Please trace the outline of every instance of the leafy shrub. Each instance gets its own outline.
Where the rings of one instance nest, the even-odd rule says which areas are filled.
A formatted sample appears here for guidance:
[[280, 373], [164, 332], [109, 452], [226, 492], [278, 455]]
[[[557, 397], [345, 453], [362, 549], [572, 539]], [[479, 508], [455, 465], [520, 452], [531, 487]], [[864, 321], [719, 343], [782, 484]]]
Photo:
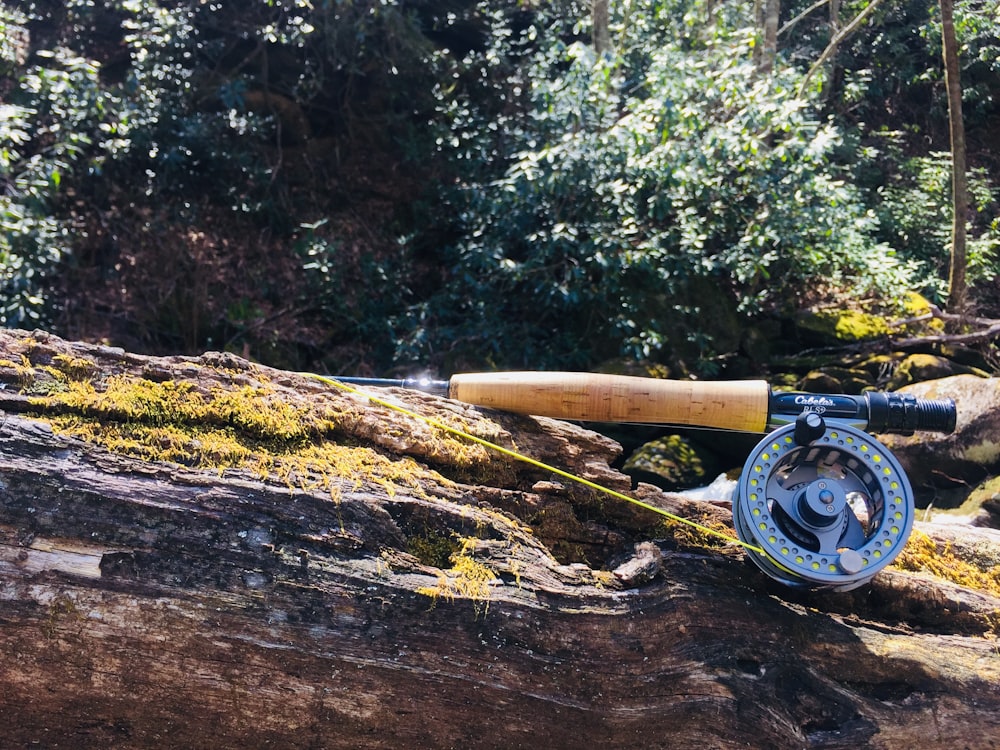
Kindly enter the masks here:
[[[907, 256], [923, 263], [933, 271], [926, 278], [939, 281], [925, 290], [933, 296], [942, 297], [946, 291], [943, 280], [947, 277], [952, 227], [951, 156], [947, 153], [932, 153], [926, 156], [898, 160], [899, 172], [880, 191], [882, 201], [878, 208], [881, 232], [892, 244], [905, 250]], [[985, 169], [972, 169], [969, 174], [971, 214], [967, 229], [967, 273], [970, 284], [994, 278], [1000, 271], [1000, 206]]]
[[0, 4], [0, 35], [5, 41], [0, 46], [0, 66], [8, 77], [7, 103], [0, 106], [0, 230], [0, 324], [8, 326], [32, 326], [42, 320], [48, 298], [52, 270], [70, 249], [71, 224], [59, 216], [58, 207], [72, 195], [69, 189], [72, 179], [99, 167], [105, 153], [99, 145], [103, 128], [114, 115], [115, 100], [100, 87], [97, 64], [64, 47], [36, 52], [33, 62], [29, 61], [27, 15]]
[[[704, 361], [717, 353], [686, 321], [705, 306], [691, 294], [697, 280], [712, 282], [721, 296], [731, 295], [748, 316], [790, 300], [802, 286], [812, 285], [888, 295], [906, 290], [915, 271], [875, 238], [876, 220], [834, 160], [841, 140], [834, 126], [820, 121], [810, 103], [797, 98], [798, 73], [788, 68], [769, 78], [757, 75], [751, 62], [752, 33], [716, 27], [711, 35], [700, 28], [683, 36], [630, 36], [631, 27], [619, 27], [618, 39], [626, 43], [618, 56], [596, 57], [588, 44], [538, 30], [535, 37], [553, 40], [533, 57], [530, 109], [504, 123], [509, 128], [493, 159], [503, 169], [489, 178], [470, 179], [453, 196], [460, 237], [445, 253], [446, 284], [440, 296], [413, 309], [402, 353], [418, 358], [463, 347], [467, 355], [507, 366], [586, 366], [619, 353], [655, 359], [695, 347]], [[631, 25], [649, 28], [638, 16], [663, 14], [666, 3], [632, 3]], [[494, 123], [478, 122], [480, 132], [492, 132]]]
[[[393, 0], [314, 4], [304, 0], [241, 0], [231, 3], [153, 0], [68, 0], [27, 4], [30, 14], [0, 4], [0, 93], [5, 103], [0, 124], [0, 219], [4, 224], [0, 243], [0, 324], [52, 324], [53, 269], [76, 251], [80, 264], [97, 261], [101, 268], [63, 275], [62, 284], [99, 282], [106, 289], [105, 307], [123, 308], [136, 329], [149, 320], [164, 336], [159, 345], [207, 346], [209, 337], [229, 341], [232, 328], [218, 310], [257, 308], [195, 299], [183, 307], [175, 303], [176, 289], [223, 289], [240, 299], [259, 273], [251, 270], [239, 290], [218, 278], [240, 260], [185, 250], [185, 237], [197, 246], [205, 229], [224, 246], [251, 257], [265, 243], [293, 269], [298, 226], [352, 206], [355, 175], [341, 176], [342, 154], [362, 153], [361, 165], [389, 159], [378, 151], [416, 151], [425, 135], [416, 116], [431, 105], [436, 53], [409, 10]], [[376, 271], [347, 267], [342, 257], [341, 274], [314, 279], [328, 285], [322, 300], [337, 300], [337, 288], [367, 282]], [[263, 317], [302, 291], [284, 286]], [[245, 294], [271, 294], [272, 285], [258, 285]], [[156, 276], [165, 267], [177, 272], [163, 284]], [[243, 312], [233, 326], [251, 330]], [[102, 292], [92, 287], [84, 292], [93, 300]], [[182, 340], [171, 332], [190, 331]]]

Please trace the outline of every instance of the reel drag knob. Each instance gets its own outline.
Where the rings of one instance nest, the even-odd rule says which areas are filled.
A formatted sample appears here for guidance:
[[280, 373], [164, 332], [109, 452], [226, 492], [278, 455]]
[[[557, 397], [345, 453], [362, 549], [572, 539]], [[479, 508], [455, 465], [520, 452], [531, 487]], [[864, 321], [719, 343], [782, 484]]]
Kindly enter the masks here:
[[827, 529], [839, 520], [843, 515], [847, 506], [846, 496], [840, 484], [822, 479], [809, 483], [798, 496], [797, 505], [802, 522], [811, 528], [819, 530]]
[[733, 495], [734, 528], [742, 541], [762, 549], [762, 553], [750, 553], [750, 559], [768, 575], [786, 585], [846, 591], [863, 585], [894, 560], [908, 540], [915, 514], [912, 490], [899, 461], [873, 437], [849, 425], [810, 412], [800, 415], [796, 422], [772, 432], [753, 449], [745, 465]]

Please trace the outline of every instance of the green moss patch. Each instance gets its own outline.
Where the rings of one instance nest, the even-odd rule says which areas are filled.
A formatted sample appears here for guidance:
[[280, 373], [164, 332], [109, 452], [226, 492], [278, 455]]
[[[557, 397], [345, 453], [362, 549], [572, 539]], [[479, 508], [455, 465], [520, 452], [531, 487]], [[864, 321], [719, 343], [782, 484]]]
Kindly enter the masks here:
[[811, 311], [800, 316], [798, 323], [800, 327], [818, 334], [841, 341], [853, 342], [869, 340], [888, 335], [890, 331], [887, 321], [879, 316], [851, 309]]
[[263, 479], [277, 479], [292, 487], [330, 492], [335, 499], [347, 484], [356, 487], [371, 481], [393, 493], [398, 485], [419, 491], [421, 478], [430, 472], [411, 458], [394, 458], [368, 446], [341, 444], [332, 438], [339, 425], [335, 413], [289, 403], [276, 391], [265, 386], [243, 386], [230, 391], [220, 387], [204, 394], [191, 383], [111, 376], [98, 388], [90, 381], [67, 381], [65, 389], [29, 399], [37, 417], [48, 421], [55, 431], [143, 460], [175, 463], [201, 469], [244, 469]]
[[925, 572], [965, 587], [986, 591], [995, 596], [1000, 596], [1000, 565], [996, 565], [984, 570], [958, 557], [948, 544], [939, 544], [923, 531], [914, 530], [903, 550], [891, 566], [901, 570], [916, 572]]

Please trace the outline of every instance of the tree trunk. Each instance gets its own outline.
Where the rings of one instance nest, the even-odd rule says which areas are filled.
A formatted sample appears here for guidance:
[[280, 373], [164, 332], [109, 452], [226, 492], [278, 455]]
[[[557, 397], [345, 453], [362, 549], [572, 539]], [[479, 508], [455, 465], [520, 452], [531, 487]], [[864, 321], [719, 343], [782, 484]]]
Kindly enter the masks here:
[[[837, 594], [784, 589], [744, 562], [741, 549], [526, 465], [439, 433], [422, 422], [302, 376], [250, 364], [232, 355], [154, 358], [22, 332], [0, 331], [0, 404], [7, 414], [0, 437], [0, 707], [5, 747], [144, 748], [511, 748], [515, 747], [688, 748], [986, 748], [1000, 735], [1000, 664], [996, 636], [1000, 600], [988, 585], [977, 588], [898, 568], [884, 571], [862, 590]], [[621, 449], [607, 437], [555, 420], [489, 413], [433, 396], [393, 389], [384, 394], [420, 412], [627, 492], [631, 481], [611, 467]], [[647, 502], [720, 529], [731, 521], [724, 503], [695, 502], [642, 485], [634, 491]], [[984, 529], [972, 547], [981, 584], [1000, 553], [998, 540]], [[945, 540], [928, 526], [909, 565], [945, 552]], [[964, 545], [948, 536], [949, 561]]]
[[780, 0], [759, 0], [756, 9], [760, 31], [761, 45], [759, 54], [754, 55], [758, 72], [767, 75], [773, 71], [774, 63], [776, 58], [777, 42], [781, 5]]
[[612, 51], [610, 32], [609, 4], [610, 0], [593, 0], [592, 4], [593, 44], [596, 52], [599, 56]]
[[966, 151], [957, 38], [955, 33], [953, 0], [940, 0], [942, 22], [942, 45], [946, 87], [947, 91], [952, 161], [952, 193], [953, 217], [950, 254], [948, 306], [953, 313], [964, 313], [967, 304], [966, 257], [966, 225], [969, 202], [966, 163]]
[[[831, 67], [827, 84], [824, 89], [825, 100], [831, 101], [838, 91], [842, 90], [842, 68], [836, 64], [837, 50], [835, 46], [830, 55]], [[841, 31], [841, 0], [829, 0], [829, 25], [831, 40], [836, 39]]]

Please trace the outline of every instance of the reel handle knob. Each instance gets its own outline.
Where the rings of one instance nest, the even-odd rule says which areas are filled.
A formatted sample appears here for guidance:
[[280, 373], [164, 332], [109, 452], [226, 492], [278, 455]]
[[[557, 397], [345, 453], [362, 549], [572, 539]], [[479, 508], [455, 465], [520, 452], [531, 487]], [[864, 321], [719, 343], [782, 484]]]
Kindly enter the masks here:
[[854, 575], [860, 572], [864, 566], [864, 559], [857, 551], [850, 549], [846, 549], [840, 552], [839, 566], [841, 570], [849, 575]]
[[794, 430], [794, 439], [797, 444], [803, 446], [807, 445], [818, 439], [824, 435], [826, 428], [823, 418], [817, 412], [804, 412], [796, 418]]

